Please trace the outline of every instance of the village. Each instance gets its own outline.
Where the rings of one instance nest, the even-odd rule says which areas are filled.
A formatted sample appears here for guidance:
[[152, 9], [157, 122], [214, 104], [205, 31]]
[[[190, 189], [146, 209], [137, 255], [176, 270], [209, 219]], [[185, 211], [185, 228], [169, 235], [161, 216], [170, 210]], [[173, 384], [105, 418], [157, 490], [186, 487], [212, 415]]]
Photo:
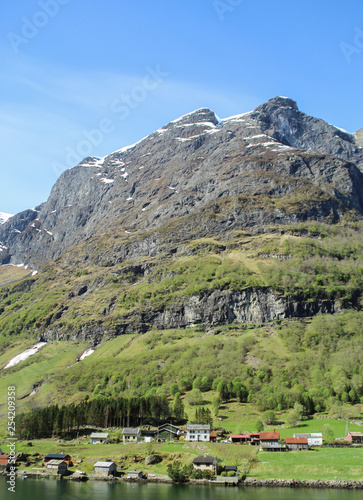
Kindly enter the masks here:
[[[119, 446], [144, 443], [148, 446], [149, 456], [145, 458], [145, 464], [152, 465], [157, 464], [159, 460], [157, 454], [153, 452], [152, 444], [161, 443], [192, 443], [196, 444], [211, 443], [217, 443], [225, 446], [227, 456], [229, 446], [252, 447], [258, 452], [291, 452], [313, 450], [326, 446], [321, 432], [295, 433], [291, 436], [281, 439], [278, 430], [241, 434], [226, 434], [221, 430], [212, 430], [210, 424], [188, 424], [182, 428], [169, 423], [165, 423], [156, 428], [126, 427], [122, 429], [122, 441]], [[16, 453], [17, 474], [23, 479], [34, 476], [52, 476], [56, 478], [65, 478], [73, 480], [112, 480], [118, 478], [127, 481], [146, 481], [169, 482], [176, 479], [166, 475], [161, 475], [151, 471], [146, 472], [141, 468], [126, 470], [115, 461], [104, 458], [100, 458], [93, 463], [93, 470], [89, 472], [82, 471], [82, 460], [72, 456], [70, 451], [64, 450], [64, 453], [48, 453], [42, 457], [38, 452], [32, 455], [39, 455], [39, 460], [36, 468], [29, 469], [29, 464], [25, 453]], [[188, 463], [190, 476], [197, 480], [208, 480], [215, 484], [236, 485], [245, 479], [249, 471], [247, 467], [242, 468], [237, 464], [223, 464], [216, 455], [204, 453], [195, 457]], [[344, 438], [335, 440], [330, 446], [360, 447], [363, 443], [363, 434], [359, 432], [348, 432]], [[92, 432], [88, 435], [86, 443], [90, 446], [111, 445], [112, 441], [109, 432]], [[0, 467], [5, 475], [9, 469], [9, 455], [0, 451]], [[107, 449], [102, 446], [102, 453]]]

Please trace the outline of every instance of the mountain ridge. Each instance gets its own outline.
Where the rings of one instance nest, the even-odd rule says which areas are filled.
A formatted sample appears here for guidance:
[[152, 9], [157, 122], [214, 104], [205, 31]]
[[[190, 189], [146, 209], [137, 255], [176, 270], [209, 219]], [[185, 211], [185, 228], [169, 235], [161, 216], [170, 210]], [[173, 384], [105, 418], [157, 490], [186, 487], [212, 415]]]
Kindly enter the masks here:
[[[140, 141], [101, 158], [91, 157], [61, 174], [47, 201], [39, 206], [16, 215], [0, 226], [0, 262], [0, 343], [2, 350], [0, 368], [38, 340], [48, 344], [37, 354], [2, 373], [0, 384], [5, 397], [8, 385], [17, 377], [22, 405], [74, 402], [98, 393], [101, 378], [103, 390], [139, 395], [162, 386], [168, 395], [170, 384], [183, 373], [192, 382], [201, 372], [230, 380], [237, 376], [246, 383], [251, 401], [272, 409], [280, 404], [289, 409], [295, 400], [304, 401], [302, 393], [307, 390], [316, 408], [328, 408], [331, 398], [356, 403], [363, 395], [359, 359], [362, 344], [363, 268], [362, 243], [363, 219], [361, 152], [354, 136], [299, 111], [294, 100], [277, 97], [249, 112], [222, 120], [212, 111], [204, 107], [171, 122]], [[91, 348], [92, 354], [83, 361], [82, 354]], [[272, 392], [277, 401], [269, 403]], [[329, 395], [325, 393], [329, 376]], [[139, 386], [140, 374], [145, 383]]]
[[[158, 229], [169, 220], [195, 214], [212, 204], [229, 199], [231, 205], [225, 214], [224, 229], [249, 227], [260, 228], [269, 223], [285, 224], [305, 220], [338, 221], [345, 212], [354, 211], [359, 218], [363, 215], [363, 149], [357, 145], [355, 136], [323, 121], [300, 112], [295, 101], [284, 97], [275, 97], [250, 112], [220, 120], [215, 113], [207, 108], [200, 108], [169, 123], [133, 145], [124, 147], [102, 158], [88, 157], [77, 165], [63, 172], [52, 189], [48, 200], [33, 209], [18, 213], [0, 227], [0, 240], [6, 249], [0, 256], [1, 263], [25, 264], [36, 270], [74, 246], [105, 231], [122, 228], [126, 235]], [[294, 197], [300, 199], [292, 213], [286, 208]]]

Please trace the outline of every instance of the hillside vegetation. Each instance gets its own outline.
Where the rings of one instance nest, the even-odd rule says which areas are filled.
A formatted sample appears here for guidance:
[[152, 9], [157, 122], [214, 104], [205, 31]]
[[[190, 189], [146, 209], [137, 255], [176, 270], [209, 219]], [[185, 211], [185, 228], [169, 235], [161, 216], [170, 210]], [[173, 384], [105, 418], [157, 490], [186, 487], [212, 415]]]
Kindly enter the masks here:
[[[214, 290], [241, 290], [251, 288], [269, 288], [290, 299], [310, 302], [330, 300], [339, 302], [340, 307], [360, 309], [362, 305], [363, 275], [362, 240], [362, 224], [354, 224], [332, 227], [321, 224], [302, 224], [295, 226], [281, 227], [262, 234], [255, 235], [244, 232], [232, 232], [227, 240], [220, 241], [212, 238], [192, 239], [171, 250], [170, 244], [164, 246], [156, 257], [143, 257], [110, 266], [106, 263], [96, 264], [103, 252], [109, 252], [114, 245], [115, 236], [106, 235], [92, 243], [92, 247], [78, 247], [46, 267], [42, 273], [12, 285], [0, 287], [0, 345], [5, 347], [16, 334], [42, 335], [46, 330], [58, 332], [56, 337], [73, 338], [86, 327], [101, 325], [110, 335], [117, 333], [118, 324], [126, 319], [130, 324], [136, 313], [164, 309], [184, 301], [189, 297], [200, 296]], [[143, 325], [141, 331], [147, 331], [151, 326]]]
[[[232, 398], [253, 404], [259, 411], [287, 411], [299, 403], [307, 416], [322, 411], [341, 412], [342, 406], [363, 403], [363, 321], [362, 304], [363, 276], [361, 224], [350, 223], [334, 226], [315, 223], [294, 225], [270, 228], [261, 234], [233, 231], [225, 239], [203, 238], [186, 240], [176, 248], [167, 242], [154, 257], [142, 257], [112, 265], [105, 264], [102, 254], [111, 252], [122, 236], [105, 234], [65, 254], [36, 275], [0, 288], [0, 368], [4, 367], [12, 358], [44, 337], [49, 342], [38, 353], [12, 368], [0, 371], [0, 391], [4, 402], [8, 385], [16, 385], [19, 411], [24, 411], [37, 405], [76, 403], [88, 398], [128, 398], [157, 395], [173, 399], [178, 392], [188, 405], [196, 397], [207, 402], [210, 390], [223, 401]], [[290, 302], [321, 303], [328, 301], [334, 304], [335, 314], [319, 314], [313, 317], [281, 318], [268, 323], [240, 323], [228, 320], [213, 324], [199, 322], [192, 327], [158, 329], [151, 321], [153, 310], [171, 314], [176, 304], [181, 307], [185, 301], [220, 290], [238, 291], [247, 289], [270, 289]], [[97, 348], [93, 354], [78, 363], [79, 357], [89, 346]], [[127, 328], [119, 330], [123, 323]]]

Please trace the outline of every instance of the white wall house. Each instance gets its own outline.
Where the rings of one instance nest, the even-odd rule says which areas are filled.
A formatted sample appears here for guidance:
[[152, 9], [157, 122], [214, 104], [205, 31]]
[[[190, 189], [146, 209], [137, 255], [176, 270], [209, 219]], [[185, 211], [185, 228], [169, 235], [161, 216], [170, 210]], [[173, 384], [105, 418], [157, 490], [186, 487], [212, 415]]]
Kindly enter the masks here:
[[307, 438], [309, 447], [314, 446], [322, 446], [323, 442], [323, 438], [322, 433], [296, 433], [295, 435], [294, 433], [294, 438]]
[[210, 441], [210, 425], [190, 424], [189, 423], [186, 427], [187, 433], [186, 440], [189, 441], [204, 441], [202, 442]]

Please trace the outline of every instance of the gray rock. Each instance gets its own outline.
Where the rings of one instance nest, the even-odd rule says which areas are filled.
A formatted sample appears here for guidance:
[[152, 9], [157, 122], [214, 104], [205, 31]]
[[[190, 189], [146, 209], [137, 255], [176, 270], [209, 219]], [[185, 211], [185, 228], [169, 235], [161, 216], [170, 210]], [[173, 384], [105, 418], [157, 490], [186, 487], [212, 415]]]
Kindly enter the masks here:
[[160, 463], [162, 461], [161, 457], [160, 457], [156, 455], [150, 455], [145, 458], [145, 465], [151, 465]]
[[[0, 226], [0, 242], [7, 248], [0, 255], [2, 263], [27, 264], [33, 269], [39, 269], [46, 263], [66, 253], [76, 245], [86, 243], [106, 231], [125, 235], [118, 251], [106, 259], [104, 251], [98, 251], [97, 257], [105, 265], [112, 265], [131, 255], [156, 255], [160, 250], [160, 235], [154, 239], [146, 237], [128, 244], [127, 234], [141, 235], [160, 228], [169, 222], [188, 218], [188, 223], [196, 226], [203, 236], [219, 234], [235, 229], [249, 227], [256, 231], [262, 230], [266, 224], [287, 224], [310, 219], [336, 223], [345, 211], [354, 210], [360, 218], [363, 214], [363, 149], [359, 147], [357, 137], [299, 111], [294, 100], [279, 97], [270, 100], [249, 113], [220, 122], [213, 111], [203, 108], [166, 125], [131, 147], [119, 150], [101, 159], [88, 157], [75, 167], [62, 173], [53, 188], [47, 201], [33, 211], [22, 212]], [[312, 192], [296, 209], [266, 201], [282, 199], [288, 194]], [[184, 228], [184, 240], [187, 232]]]

